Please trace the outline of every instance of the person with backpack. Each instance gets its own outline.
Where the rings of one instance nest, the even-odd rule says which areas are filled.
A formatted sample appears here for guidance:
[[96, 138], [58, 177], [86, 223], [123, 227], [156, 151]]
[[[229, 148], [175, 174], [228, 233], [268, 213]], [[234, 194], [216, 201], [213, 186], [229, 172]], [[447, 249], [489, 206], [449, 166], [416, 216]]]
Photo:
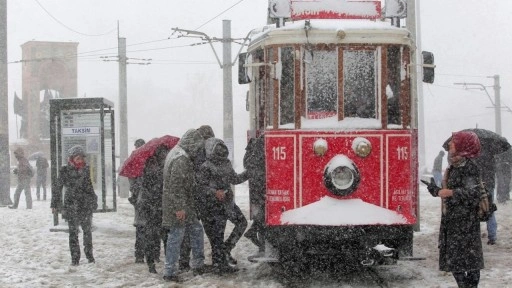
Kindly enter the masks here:
[[448, 156], [450, 165], [446, 170], [443, 180], [443, 188], [439, 188], [432, 179], [426, 188], [433, 196], [442, 198], [442, 212], [439, 236], [439, 267], [441, 271], [453, 272], [452, 273], [459, 287], [477, 287], [480, 279], [480, 270], [484, 268], [484, 262], [480, 232], [479, 207], [482, 187], [479, 168], [473, 159], [480, 155], [481, 148], [479, 139], [474, 132], [466, 131], [452, 133], [452, 138], [449, 144]]
[[13, 173], [17, 175], [18, 181], [14, 196], [14, 202], [12, 206], [9, 206], [10, 209], [17, 209], [19, 204], [20, 197], [23, 190], [25, 191], [26, 209], [32, 209], [32, 201], [30, 183], [31, 179], [34, 175], [33, 170], [30, 164], [24, 155], [24, 150], [19, 146], [14, 152], [15, 157], [18, 162], [18, 166], [14, 169]]

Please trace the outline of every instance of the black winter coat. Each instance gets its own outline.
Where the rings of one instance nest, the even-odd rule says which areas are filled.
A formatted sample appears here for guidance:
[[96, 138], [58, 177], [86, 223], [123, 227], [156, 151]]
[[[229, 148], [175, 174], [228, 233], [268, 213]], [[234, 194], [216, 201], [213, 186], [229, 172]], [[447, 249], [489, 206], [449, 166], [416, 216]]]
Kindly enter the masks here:
[[156, 157], [151, 157], [146, 161], [143, 174], [142, 187], [138, 196], [136, 207], [138, 211], [139, 223], [143, 225], [160, 226], [162, 221], [162, 202], [163, 180], [163, 163], [158, 163]]
[[[202, 164], [198, 173], [199, 195], [197, 196], [196, 205], [198, 205], [198, 209], [203, 214], [208, 216], [213, 215], [226, 215], [228, 207], [233, 203], [234, 197], [231, 185], [239, 184], [247, 180], [248, 176], [246, 170], [239, 175], [235, 172], [230, 161], [226, 155], [217, 155], [215, 147], [218, 145], [223, 145], [225, 150], [228, 150], [222, 140], [215, 138], [209, 138], [206, 142], [206, 161]], [[215, 197], [216, 190], [226, 190], [226, 196], [222, 202]]]
[[249, 190], [250, 204], [261, 205], [265, 204], [266, 184], [266, 178], [265, 155], [264, 138], [261, 136], [257, 138], [251, 138], [246, 148], [246, 151], [243, 159], [243, 163], [244, 167], [247, 171], [249, 179]]
[[479, 270], [484, 268], [484, 263], [480, 231], [480, 223], [477, 214], [480, 194], [479, 183], [479, 167], [471, 160], [466, 160], [457, 166], [452, 165], [448, 168], [447, 175], [447, 188], [453, 190], [453, 196], [445, 199], [443, 205], [443, 213], [441, 220], [439, 239], [439, 262], [440, 270], [456, 272], [475, 270]]
[[65, 186], [64, 200], [63, 207], [66, 219], [70, 219], [74, 217], [84, 217], [93, 213], [98, 208], [97, 199], [90, 176], [90, 168], [87, 166], [79, 170], [69, 164], [66, 166], [61, 167], [57, 185], [57, 191], [52, 191], [52, 197], [51, 208], [61, 208], [63, 189]]

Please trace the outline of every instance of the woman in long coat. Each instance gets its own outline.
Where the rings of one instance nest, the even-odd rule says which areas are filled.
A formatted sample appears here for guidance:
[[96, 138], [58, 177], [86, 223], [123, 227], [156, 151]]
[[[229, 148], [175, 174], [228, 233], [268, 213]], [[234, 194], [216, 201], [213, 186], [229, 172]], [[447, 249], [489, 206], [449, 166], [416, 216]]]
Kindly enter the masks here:
[[446, 172], [443, 182], [443, 189], [429, 187], [429, 192], [442, 198], [442, 213], [439, 237], [439, 264], [440, 270], [452, 273], [459, 287], [477, 287], [480, 279], [480, 270], [484, 268], [484, 263], [480, 233], [480, 222], [478, 216], [479, 199], [481, 194], [480, 185], [479, 169], [472, 159], [480, 155], [480, 143], [477, 136], [472, 132], [461, 131], [453, 133], [452, 139], [449, 145], [449, 159], [450, 165]]
[[57, 191], [52, 191], [52, 196], [51, 207], [53, 212], [61, 208], [62, 200], [63, 188], [66, 188], [63, 204], [63, 213], [65, 213], [69, 228], [69, 244], [73, 266], [79, 265], [80, 257], [80, 249], [78, 236], [79, 232], [79, 226], [81, 226], [83, 232], [84, 250], [89, 263], [94, 263], [92, 237], [92, 220], [93, 212], [98, 208], [97, 199], [92, 183], [90, 175], [90, 170], [85, 161], [86, 154], [82, 147], [77, 145], [71, 148], [68, 152], [69, 157], [68, 164], [60, 169], [57, 187]]

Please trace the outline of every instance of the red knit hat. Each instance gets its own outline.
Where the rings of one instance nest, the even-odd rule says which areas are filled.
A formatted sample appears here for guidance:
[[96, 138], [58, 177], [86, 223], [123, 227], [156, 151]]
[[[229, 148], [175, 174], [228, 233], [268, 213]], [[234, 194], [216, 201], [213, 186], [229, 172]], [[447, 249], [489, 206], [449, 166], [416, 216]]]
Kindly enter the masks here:
[[455, 146], [456, 151], [456, 155], [468, 158], [475, 158], [479, 156], [481, 148], [480, 142], [478, 136], [474, 132], [468, 131], [461, 131], [457, 132], [452, 132], [452, 140]]

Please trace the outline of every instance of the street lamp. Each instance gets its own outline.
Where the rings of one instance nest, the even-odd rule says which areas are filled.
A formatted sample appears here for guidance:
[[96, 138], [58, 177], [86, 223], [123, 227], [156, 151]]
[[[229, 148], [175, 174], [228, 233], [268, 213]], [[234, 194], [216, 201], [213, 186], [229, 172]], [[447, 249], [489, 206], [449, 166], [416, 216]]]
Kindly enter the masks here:
[[[501, 136], [501, 111], [500, 94], [499, 75], [495, 75], [493, 76], [488, 76], [487, 78], [494, 78], [494, 86], [485, 86], [480, 83], [469, 83], [465, 82], [461, 83], [454, 83], [454, 85], [463, 85], [465, 89], [471, 89], [467, 86], [477, 86], [481, 88], [473, 88], [475, 89], [484, 90], [487, 95], [489, 99], [495, 110], [495, 132]], [[485, 87], [494, 87], [494, 102], [489, 93]]]

